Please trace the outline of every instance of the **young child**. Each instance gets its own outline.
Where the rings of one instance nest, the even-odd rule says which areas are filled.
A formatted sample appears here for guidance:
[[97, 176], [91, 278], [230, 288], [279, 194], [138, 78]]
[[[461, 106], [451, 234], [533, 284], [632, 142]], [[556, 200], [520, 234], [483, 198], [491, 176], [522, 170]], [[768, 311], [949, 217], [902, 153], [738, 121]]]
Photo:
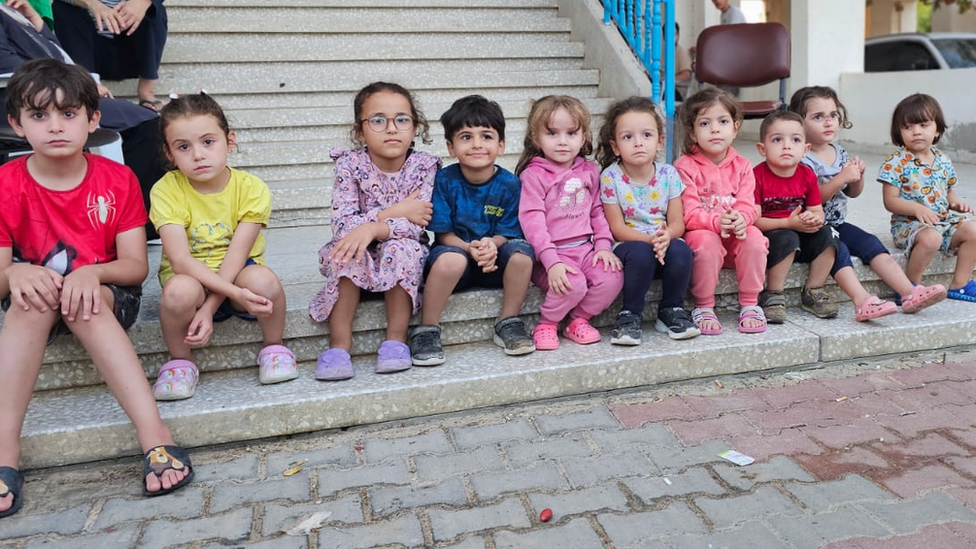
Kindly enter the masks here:
[[180, 97], [167, 104], [159, 115], [165, 156], [179, 169], [168, 172], [152, 189], [150, 217], [162, 239], [163, 251], [158, 275], [162, 291], [159, 314], [164, 341], [171, 358], [161, 368], [153, 390], [158, 401], [190, 398], [194, 393], [199, 373], [192, 359], [192, 348], [207, 345], [214, 324], [235, 316], [260, 323], [264, 345], [257, 358], [260, 382], [267, 385], [297, 378], [296, 358], [282, 343], [286, 311], [285, 293], [277, 275], [264, 264], [265, 239], [261, 232], [269, 219], [271, 207], [270, 191], [263, 181], [247, 173], [227, 166], [228, 154], [236, 145], [234, 132], [230, 131], [223, 110], [211, 96], [202, 93]]
[[138, 357], [124, 330], [135, 321], [141, 301], [141, 285], [149, 270], [144, 236], [146, 216], [138, 181], [128, 168], [102, 157], [82, 153], [88, 136], [99, 124], [98, 95], [95, 82], [84, 68], [50, 59], [29, 60], [17, 69], [8, 84], [5, 104], [10, 126], [34, 148], [33, 154], [17, 158], [0, 167], [0, 293], [6, 313], [0, 333], [0, 420], [0, 518], [14, 514], [23, 506], [23, 475], [18, 471], [21, 430], [45, 351], [45, 343], [68, 330], [78, 338], [135, 428], [139, 444], [144, 452], [143, 491], [148, 497], [168, 493], [189, 483], [194, 473], [185, 450], [175, 445], [170, 431], [162, 421]]
[[891, 230], [895, 245], [910, 252], [906, 273], [913, 283], [919, 283], [925, 270], [938, 250], [955, 252], [957, 256], [955, 271], [946, 297], [976, 303], [976, 284], [971, 277], [976, 263], [976, 222], [964, 219], [959, 213], [973, 214], [973, 207], [961, 201], [953, 188], [956, 183], [956, 175], [950, 160], [934, 146], [945, 132], [947, 127], [941, 106], [933, 97], [923, 94], [914, 94], [902, 100], [895, 108], [890, 131], [892, 142], [902, 148], [889, 156], [881, 166], [877, 181], [884, 183], [883, 196], [885, 208], [892, 213]]
[[330, 331], [330, 348], [319, 355], [316, 379], [339, 380], [351, 378], [354, 374], [349, 352], [352, 342], [352, 324], [362, 290], [383, 294], [387, 313], [386, 340], [380, 345], [375, 372], [388, 373], [409, 369], [412, 363], [410, 350], [406, 343], [410, 316], [421, 307], [419, 290], [428, 249], [425, 228], [432, 216], [431, 197], [435, 175], [441, 164], [439, 157], [412, 149], [417, 136], [429, 144], [429, 124], [409, 91], [396, 83], [375, 82], [360, 90], [354, 100], [354, 141], [362, 147], [351, 150], [335, 150], [330, 154], [336, 163], [332, 202], [333, 240], [321, 248], [319, 255], [320, 270], [326, 278], [326, 285], [311, 301], [308, 312], [318, 322], [328, 319]]
[[903, 313], [913, 313], [939, 302], [946, 297], [946, 289], [940, 284], [928, 286], [914, 285], [878, 238], [846, 220], [848, 198], [857, 198], [863, 191], [865, 165], [857, 156], [851, 158], [843, 147], [835, 142], [838, 130], [852, 127], [845, 108], [832, 88], [820, 86], [809, 86], [796, 91], [791, 98], [789, 109], [802, 117], [807, 140], [810, 149], [801, 162], [813, 170], [817, 177], [827, 225], [834, 229], [839, 236], [836, 264], [848, 265], [852, 254], [877, 273], [884, 282], [897, 292], [896, 302], [900, 301]]
[[763, 287], [766, 264], [767, 240], [754, 225], [759, 213], [755, 200], [755, 181], [751, 164], [732, 147], [742, 120], [742, 110], [737, 100], [729, 92], [716, 88], [707, 88], [694, 94], [681, 105], [680, 118], [684, 130], [683, 155], [674, 164], [687, 188], [682, 194], [686, 230], [685, 239], [693, 252], [691, 292], [697, 304], [691, 316], [703, 335], [721, 335], [723, 328], [714, 312], [715, 292], [720, 271], [724, 267], [735, 267], [737, 276], [740, 308], [738, 330], [744, 333], [765, 332], [767, 320], [758, 304], [758, 296]]
[[518, 216], [523, 229], [538, 258], [532, 281], [546, 293], [540, 308], [540, 321], [533, 331], [533, 340], [538, 350], [556, 350], [559, 345], [557, 325], [568, 313], [570, 321], [563, 331], [564, 336], [579, 344], [591, 344], [600, 340], [600, 334], [589, 322], [590, 318], [606, 309], [620, 292], [623, 282], [620, 259], [611, 252], [613, 238], [599, 199], [599, 167], [584, 158], [592, 152], [589, 112], [579, 100], [566, 96], [549, 95], [534, 102], [529, 114], [523, 149], [516, 171], [523, 183]]
[[790, 267], [794, 261], [810, 264], [807, 280], [801, 292], [801, 307], [821, 319], [837, 316], [838, 308], [824, 289], [828, 275], [832, 274], [842, 290], [853, 299], [855, 310], [855, 320], [862, 322], [897, 312], [896, 306], [869, 294], [859, 282], [848, 255], [846, 264], [839, 264], [837, 250], [839, 242], [831, 227], [824, 224], [824, 213], [815, 174], [806, 166], [799, 164], [809, 148], [805, 138], [803, 120], [798, 114], [790, 111], [776, 111], [765, 118], [761, 124], [758, 151], [766, 160], [754, 168], [756, 183], [755, 198], [761, 209], [761, 217], [756, 220], [756, 227], [763, 231], [769, 242], [768, 256], [767, 291], [761, 295], [760, 303], [769, 322], [783, 324], [786, 319], [785, 302], [783, 291]]
[[499, 105], [479, 95], [470, 95], [457, 100], [441, 117], [449, 154], [459, 161], [438, 171], [435, 180], [432, 200], [433, 214], [427, 228], [435, 234], [436, 243], [427, 259], [420, 326], [413, 329], [410, 339], [413, 366], [430, 366], [442, 364], [445, 360], [440, 338], [440, 317], [451, 293], [473, 286], [503, 288], [502, 308], [494, 326], [494, 341], [509, 355], [524, 355], [534, 351], [535, 347], [518, 315], [527, 293], [531, 277], [534, 257], [531, 246], [525, 241], [518, 219], [518, 208], [521, 183], [515, 175], [493, 163], [505, 146], [505, 118]]
[[656, 161], [657, 154], [664, 143], [663, 120], [651, 99], [636, 96], [613, 103], [609, 108], [598, 138], [597, 160], [604, 169], [601, 176], [601, 200], [611, 231], [617, 243], [613, 251], [621, 261], [624, 275], [622, 306], [611, 335], [611, 344], [639, 345], [642, 337], [642, 316], [647, 292], [654, 277], [662, 279], [662, 296], [654, 328], [674, 339], [688, 339], [701, 334], [683, 305], [691, 278], [692, 252], [681, 236], [685, 233], [681, 194], [685, 187], [675, 169], [669, 164]]

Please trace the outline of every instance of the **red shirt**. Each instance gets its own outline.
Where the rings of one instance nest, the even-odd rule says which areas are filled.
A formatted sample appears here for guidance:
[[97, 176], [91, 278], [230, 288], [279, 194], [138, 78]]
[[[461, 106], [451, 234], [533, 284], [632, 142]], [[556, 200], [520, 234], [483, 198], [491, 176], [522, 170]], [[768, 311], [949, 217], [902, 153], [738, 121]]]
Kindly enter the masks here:
[[87, 170], [82, 182], [73, 189], [62, 191], [49, 190], [36, 182], [27, 169], [27, 155], [0, 166], [0, 247], [11, 247], [15, 260], [48, 267], [63, 275], [83, 266], [117, 260], [116, 236], [120, 233], [145, 225], [147, 217], [138, 180], [128, 167], [100, 156], [85, 154]]
[[821, 205], [821, 198], [816, 175], [810, 168], [804, 165], [798, 165], [796, 170], [792, 176], [787, 178], [776, 175], [771, 171], [766, 162], [762, 162], [754, 167], [754, 173], [756, 181], [755, 194], [756, 202], [761, 208], [762, 217], [779, 219], [788, 218], [794, 209], [802, 206], [804, 210], [808, 207]]

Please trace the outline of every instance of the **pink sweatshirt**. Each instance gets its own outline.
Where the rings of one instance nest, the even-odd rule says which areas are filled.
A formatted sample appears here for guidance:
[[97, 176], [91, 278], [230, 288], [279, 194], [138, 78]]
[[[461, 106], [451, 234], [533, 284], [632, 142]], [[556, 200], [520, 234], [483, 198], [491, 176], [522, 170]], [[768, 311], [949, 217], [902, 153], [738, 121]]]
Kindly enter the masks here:
[[758, 215], [755, 199], [755, 179], [751, 163], [737, 152], [734, 148], [730, 147], [725, 159], [717, 165], [699, 152], [689, 155], [683, 155], [675, 161], [674, 165], [686, 186], [686, 190], [681, 194], [686, 230], [705, 229], [720, 233], [720, 217], [725, 207], [730, 205], [742, 213], [748, 225], [753, 225]]
[[536, 256], [547, 271], [560, 260], [556, 250], [558, 246], [571, 244], [592, 239], [596, 251], [612, 249], [613, 238], [599, 198], [600, 186], [598, 165], [578, 156], [570, 168], [562, 168], [542, 157], [535, 157], [520, 175], [522, 185], [519, 209], [519, 219], [523, 232], [535, 251]]

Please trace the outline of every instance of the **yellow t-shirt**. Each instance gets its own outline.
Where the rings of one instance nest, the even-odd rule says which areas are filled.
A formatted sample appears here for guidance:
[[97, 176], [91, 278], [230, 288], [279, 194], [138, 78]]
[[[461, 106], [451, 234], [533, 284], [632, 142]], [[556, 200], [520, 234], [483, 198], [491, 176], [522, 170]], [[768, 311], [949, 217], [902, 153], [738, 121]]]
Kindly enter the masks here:
[[[187, 235], [187, 242], [192, 256], [204, 263], [214, 272], [218, 271], [238, 225], [242, 222], [256, 223], [266, 227], [271, 211], [271, 196], [267, 185], [259, 178], [240, 170], [229, 168], [231, 172], [230, 180], [224, 190], [214, 194], [201, 194], [194, 189], [186, 176], [177, 170], [170, 171], [152, 187], [150, 218], [157, 230], [165, 225], [172, 224], [183, 226]], [[265, 237], [260, 232], [251, 249], [249, 257], [259, 264], [264, 265]], [[174, 274], [168, 257], [163, 253], [158, 274], [161, 286]]]

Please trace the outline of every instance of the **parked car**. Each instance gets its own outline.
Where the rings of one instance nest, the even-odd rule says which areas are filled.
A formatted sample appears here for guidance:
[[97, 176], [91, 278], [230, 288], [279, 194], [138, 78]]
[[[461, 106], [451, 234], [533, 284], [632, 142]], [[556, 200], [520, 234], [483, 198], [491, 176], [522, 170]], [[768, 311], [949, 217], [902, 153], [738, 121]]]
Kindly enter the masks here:
[[976, 67], [976, 33], [905, 33], [871, 37], [865, 40], [865, 72], [877, 72], [949, 69]]

